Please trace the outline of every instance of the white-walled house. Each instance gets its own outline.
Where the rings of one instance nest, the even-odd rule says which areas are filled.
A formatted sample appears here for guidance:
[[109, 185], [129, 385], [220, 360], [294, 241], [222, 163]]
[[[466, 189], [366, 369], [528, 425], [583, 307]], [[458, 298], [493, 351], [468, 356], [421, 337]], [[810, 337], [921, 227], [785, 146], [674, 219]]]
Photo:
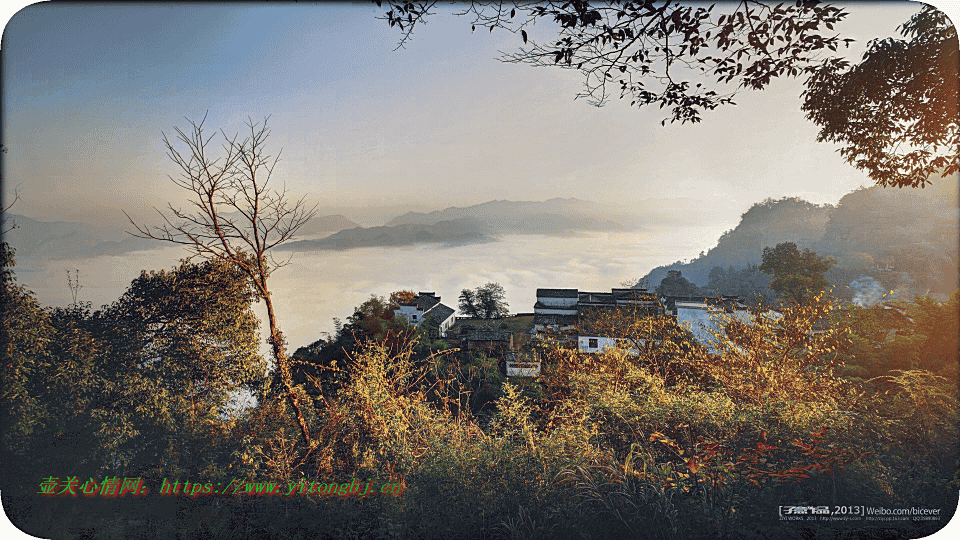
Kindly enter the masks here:
[[550, 330], [558, 332], [566, 332], [574, 329], [577, 324], [577, 308], [579, 293], [577, 289], [552, 289], [542, 288], [537, 290], [537, 301], [534, 306], [534, 331], [539, 332]]
[[[616, 347], [627, 348], [630, 354], [639, 354], [632, 343], [619, 336], [607, 335], [603, 327], [592, 329], [591, 320], [594, 316], [602, 317], [612, 310], [623, 310], [635, 316], [673, 315], [679, 325], [688, 329], [696, 340], [714, 354], [719, 352], [714, 345], [714, 332], [721, 330], [719, 313], [726, 312], [727, 321], [731, 319], [747, 324], [753, 324], [752, 315], [749, 309], [734, 296], [725, 296], [717, 298], [691, 297], [658, 297], [653, 293], [644, 289], [614, 289], [609, 292], [582, 292], [577, 289], [537, 289], [537, 301], [534, 307], [534, 332], [552, 331], [571, 345], [575, 342], [578, 350], [587, 353], [598, 353]], [[781, 314], [771, 311], [764, 315], [773, 318], [780, 318]]]
[[404, 318], [411, 324], [415, 326], [419, 324], [422, 320], [423, 311], [414, 303], [409, 305], [401, 305], [396, 309], [394, 311], [394, 316]]
[[514, 351], [510, 351], [505, 355], [502, 366], [502, 372], [509, 377], [521, 376], [528, 377], [539, 377], [541, 370], [541, 362], [533, 360], [529, 358], [519, 358]]
[[403, 318], [410, 324], [418, 328], [425, 319], [432, 319], [438, 326], [440, 334], [444, 336], [446, 332], [456, 321], [455, 310], [441, 303], [439, 296], [432, 292], [420, 292], [411, 302], [402, 304], [394, 310], [394, 317]]
[[677, 300], [675, 304], [675, 313], [678, 324], [688, 329], [699, 343], [705, 346], [712, 355], [720, 352], [714, 345], [715, 338], [714, 333], [721, 330], [719, 313], [726, 311], [728, 317], [746, 324], [752, 324], [752, 315], [745, 305], [735, 302], [722, 303], [701, 301]]
[[588, 336], [582, 335], [578, 337], [578, 349], [582, 352], [602, 352], [607, 349], [617, 347], [617, 339], [615, 338], [598, 336]]

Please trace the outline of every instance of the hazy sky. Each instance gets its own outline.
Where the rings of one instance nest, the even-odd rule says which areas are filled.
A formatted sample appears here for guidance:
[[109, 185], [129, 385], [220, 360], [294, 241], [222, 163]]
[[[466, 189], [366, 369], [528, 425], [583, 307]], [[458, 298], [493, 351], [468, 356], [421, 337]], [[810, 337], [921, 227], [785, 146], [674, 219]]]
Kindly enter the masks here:
[[[208, 127], [238, 133], [247, 117], [271, 116], [273, 150], [284, 149], [278, 175], [293, 192], [316, 194], [325, 206], [420, 204], [433, 208], [480, 203], [490, 199], [539, 200], [561, 196], [624, 203], [655, 197], [690, 197], [710, 203], [734, 220], [754, 202], [796, 194], [816, 203], [832, 202], [870, 179], [843, 162], [833, 146], [815, 142], [816, 129], [800, 112], [801, 81], [780, 81], [764, 92], [741, 92], [736, 105], [705, 113], [702, 124], [659, 126], [664, 113], [654, 108], [636, 109], [617, 99], [599, 109], [575, 99], [583, 80], [574, 72], [497, 62], [498, 51], [515, 51], [521, 38], [503, 31], [471, 33], [467, 19], [453, 16], [449, 7], [417, 29], [414, 40], [405, 49], [394, 51], [400, 35], [375, 18], [381, 12], [372, 4], [180, 5], [32, 5], [13, 16], [3, 33], [3, 95], [4, 191], [20, 186], [21, 201], [15, 211], [35, 218], [108, 221], [125, 209], [136, 214], [179, 198], [165, 177], [174, 170], [165, 156], [160, 134], [209, 112]], [[850, 4], [848, 22], [837, 30], [856, 39], [855, 56], [870, 38], [890, 36], [920, 6], [916, 3]]]

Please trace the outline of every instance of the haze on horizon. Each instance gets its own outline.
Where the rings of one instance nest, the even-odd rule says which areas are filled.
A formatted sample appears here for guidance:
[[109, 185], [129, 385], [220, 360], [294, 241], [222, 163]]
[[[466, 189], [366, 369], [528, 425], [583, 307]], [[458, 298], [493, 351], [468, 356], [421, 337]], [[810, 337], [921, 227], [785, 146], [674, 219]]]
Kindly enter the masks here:
[[[663, 111], [632, 108], [616, 99], [600, 109], [574, 99], [582, 83], [575, 73], [502, 63], [496, 57], [519, 46], [519, 37], [505, 32], [473, 32], [449, 5], [416, 32], [413, 42], [395, 52], [399, 35], [387, 27], [373, 4], [283, 5], [33, 5], [19, 12], [7, 25], [3, 38], [4, 91], [3, 118], [5, 201], [19, 187], [20, 200], [13, 212], [46, 221], [81, 221], [115, 233], [128, 228], [122, 209], [141, 219], [168, 202], [183, 204], [183, 197], [166, 178], [173, 172], [160, 136], [206, 115], [209, 132], [241, 133], [248, 117], [260, 122], [267, 115], [273, 131], [269, 149], [284, 152], [275, 180], [321, 204], [321, 213], [388, 206], [363, 226], [411, 210], [429, 211], [502, 199], [536, 201], [570, 197], [643, 210], [645, 199], [692, 199], [684, 220], [732, 223], [751, 205], [768, 197], [798, 196], [815, 203], [832, 203], [857, 186], [873, 184], [864, 174], [843, 162], [832, 145], [816, 143], [816, 127], [800, 113], [800, 80], [781, 81], [764, 92], [740, 92], [735, 105], [708, 112], [701, 124], [659, 126]], [[855, 58], [870, 38], [890, 36], [920, 5], [914, 3], [849, 5], [847, 22], [837, 31], [858, 40], [848, 52]]]

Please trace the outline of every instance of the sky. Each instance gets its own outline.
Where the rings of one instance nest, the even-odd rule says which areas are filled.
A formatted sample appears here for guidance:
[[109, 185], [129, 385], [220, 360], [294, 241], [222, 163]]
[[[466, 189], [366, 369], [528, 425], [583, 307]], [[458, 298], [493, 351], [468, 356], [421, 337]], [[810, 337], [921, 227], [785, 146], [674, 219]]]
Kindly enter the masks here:
[[[574, 98], [583, 84], [576, 72], [500, 63], [498, 51], [515, 51], [521, 38], [504, 31], [470, 33], [469, 22], [446, 9], [417, 29], [412, 42], [395, 51], [400, 35], [375, 18], [380, 12], [374, 4], [190, 5], [46, 5], [40, 2], [15, 14], [3, 33], [3, 127], [5, 195], [19, 187], [17, 213], [40, 219], [123, 224], [122, 209], [137, 217], [184, 197], [166, 178], [175, 171], [164, 153], [162, 134], [206, 115], [209, 129], [240, 133], [248, 117], [260, 122], [269, 115], [271, 149], [283, 151], [277, 176], [293, 194], [310, 194], [325, 207], [409, 204], [431, 209], [475, 204], [494, 199], [529, 200], [569, 197], [628, 205], [649, 198], [686, 197], [705, 202], [705, 209], [733, 221], [752, 204], [768, 197], [799, 196], [816, 203], [836, 203], [842, 195], [871, 180], [842, 160], [833, 145], [815, 142], [816, 128], [800, 112], [800, 80], [779, 81], [763, 92], [741, 92], [736, 105], [705, 113], [702, 124], [659, 124], [665, 115], [655, 108], [637, 109], [616, 98], [600, 109]], [[888, 36], [920, 6], [915, 3], [851, 4], [848, 20], [838, 31], [857, 40], [850, 53], [857, 56], [868, 39]]]

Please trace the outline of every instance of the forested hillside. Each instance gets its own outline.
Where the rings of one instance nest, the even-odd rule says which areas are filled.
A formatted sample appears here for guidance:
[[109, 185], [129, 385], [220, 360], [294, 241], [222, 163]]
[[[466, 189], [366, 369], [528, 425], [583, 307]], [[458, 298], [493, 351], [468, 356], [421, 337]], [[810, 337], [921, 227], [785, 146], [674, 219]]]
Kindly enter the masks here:
[[759, 264], [763, 248], [783, 242], [794, 242], [800, 247], [811, 247], [823, 237], [834, 208], [828, 205], [818, 206], [798, 198], [786, 198], [778, 200], [769, 199], [754, 205], [742, 215], [740, 223], [733, 229], [723, 233], [714, 247], [687, 263], [676, 262], [670, 265], [655, 268], [643, 278], [651, 286], [657, 286], [670, 270], [682, 270], [683, 276], [700, 286], [708, 284], [710, 271], [715, 267], [739, 269], [751, 264]]
[[833, 285], [844, 288], [860, 276], [873, 277], [890, 289], [901, 289], [907, 294], [928, 292], [947, 295], [957, 288], [958, 248], [958, 182], [956, 176], [941, 178], [925, 189], [903, 190], [876, 186], [858, 189], [844, 196], [836, 206], [811, 204], [798, 198], [770, 199], [756, 204], [743, 214], [737, 227], [722, 234], [716, 245], [689, 262], [679, 262], [653, 269], [643, 280], [653, 288], [672, 270], [678, 270], [695, 285], [706, 286], [710, 280], [710, 272], [716, 267], [735, 270], [758, 264], [764, 247], [773, 247], [782, 242], [791, 242], [835, 259], [837, 265], [827, 274]]

